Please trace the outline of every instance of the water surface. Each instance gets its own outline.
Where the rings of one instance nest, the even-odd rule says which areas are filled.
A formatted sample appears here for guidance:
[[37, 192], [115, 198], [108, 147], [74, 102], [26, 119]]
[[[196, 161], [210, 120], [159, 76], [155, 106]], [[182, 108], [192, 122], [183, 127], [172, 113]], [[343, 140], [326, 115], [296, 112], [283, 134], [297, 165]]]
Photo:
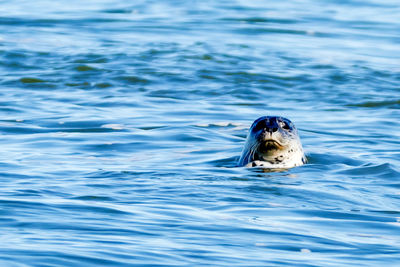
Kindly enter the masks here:
[[[395, 1], [283, 1], [272, 3], [261, 1], [136, 1], [135, 5], [122, 1], [70, 1], [66, 4], [43, 0], [35, 1], [0, 1], [0, 145], [0, 227], [3, 242], [0, 246], [0, 264], [6, 266], [346, 266], [394, 266], [400, 264], [400, 138], [400, 67], [399, 4]], [[309, 160], [308, 165], [281, 172], [271, 172], [235, 167], [252, 120], [265, 115], [287, 116], [297, 125]]]

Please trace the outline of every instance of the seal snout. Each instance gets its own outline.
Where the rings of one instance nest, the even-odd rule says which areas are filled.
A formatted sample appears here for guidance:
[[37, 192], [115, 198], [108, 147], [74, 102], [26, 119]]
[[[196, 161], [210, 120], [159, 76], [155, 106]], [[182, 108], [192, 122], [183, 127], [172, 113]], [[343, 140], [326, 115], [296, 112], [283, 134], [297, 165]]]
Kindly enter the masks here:
[[264, 146], [262, 148], [263, 151], [278, 150], [283, 148], [282, 144], [281, 144], [277, 141], [273, 139], [269, 139], [264, 141]]
[[278, 131], [279, 127], [275, 120], [269, 120], [269, 123], [265, 125], [264, 131], [271, 133], [273, 133], [277, 131]]
[[260, 144], [259, 148], [259, 152], [264, 153], [274, 153], [273, 151], [280, 150], [284, 148], [284, 144], [282, 142], [282, 131], [279, 125], [279, 118], [275, 117], [267, 117], [257, 123], [254, 127], [254, 131], [257, 136], [258, 134], [258, 138]]
[[262, 122], [264, 123], [259, 123], [262, 124], [258, 127], [263, 128], [263, 131], [271, 134], [279, 130], [279, 126], [276, 119], [274, 118], [270, 118], [272, 119], [266, 119]]

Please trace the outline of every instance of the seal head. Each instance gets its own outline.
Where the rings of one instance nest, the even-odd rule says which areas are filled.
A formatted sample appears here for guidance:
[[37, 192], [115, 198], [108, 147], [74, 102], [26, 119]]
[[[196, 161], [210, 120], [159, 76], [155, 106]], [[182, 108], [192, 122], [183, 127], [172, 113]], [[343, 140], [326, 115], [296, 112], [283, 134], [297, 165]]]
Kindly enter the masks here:
[[264, 116], [255, 120], [250, 128], [242, 154], [239, 160], [239, 166], [254, 167], [259, 167], [275, 169], [285, 169], [303, 165], [306, 161], [306, 160], [297, 130], [292, 122], [286, 118], [273, 116]]

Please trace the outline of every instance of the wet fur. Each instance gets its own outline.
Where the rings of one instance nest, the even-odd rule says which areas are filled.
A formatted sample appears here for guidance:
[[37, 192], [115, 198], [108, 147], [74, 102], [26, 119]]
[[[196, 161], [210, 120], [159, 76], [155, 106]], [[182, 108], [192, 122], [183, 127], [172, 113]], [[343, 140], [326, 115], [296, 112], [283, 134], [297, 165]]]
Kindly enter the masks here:
[[[297, 130], [291, 121], [282, 117], [277, 117], [267, 116], [256, 119], [250, 128], [242, 154], [239, 160], [239, 166], [252, 167], [258, 167], [276, 169], [286, 169], [302, 165], [306, 162], [306, 158], [304, 154], [300, 139]], [[272, 132], [262, 128], [262, 126], [271, 127], [276, 131]], [[271, 142], [267, 144], [266, 140], [273, 140], [278, 143]]]

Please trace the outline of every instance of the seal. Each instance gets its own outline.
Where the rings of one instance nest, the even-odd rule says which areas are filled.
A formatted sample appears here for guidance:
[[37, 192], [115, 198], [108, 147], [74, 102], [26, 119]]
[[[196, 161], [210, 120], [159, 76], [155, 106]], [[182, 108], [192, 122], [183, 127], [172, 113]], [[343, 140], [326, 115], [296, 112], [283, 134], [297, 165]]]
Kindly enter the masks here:
[[287, 169], [305, 164], [307, 160], [304, 154], [301, 142], [296, 128], [290, 120], [282, 117], [272, 116], [263, 116], [254, 121], [250, 128], [238, 165], [248, 167], [258, 167], [276, 169]]

